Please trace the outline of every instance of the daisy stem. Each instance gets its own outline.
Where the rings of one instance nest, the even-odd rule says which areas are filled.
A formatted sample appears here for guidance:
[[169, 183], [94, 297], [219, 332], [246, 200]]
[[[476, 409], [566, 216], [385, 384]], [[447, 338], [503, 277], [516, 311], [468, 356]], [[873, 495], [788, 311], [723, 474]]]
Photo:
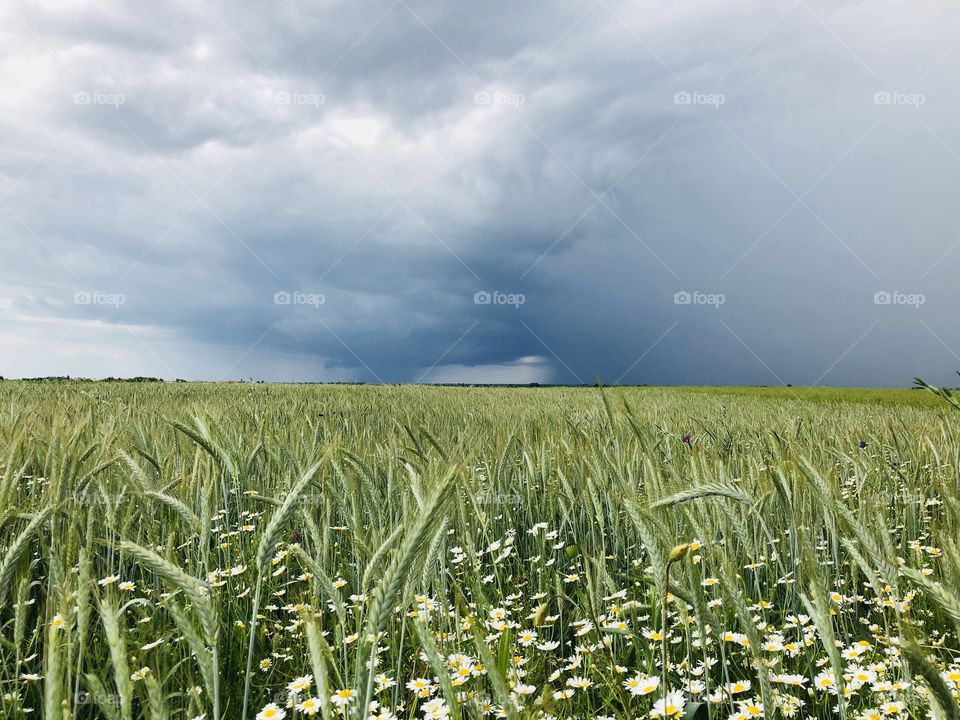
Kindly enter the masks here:
[[255, 634], [260, 601], [262, 580], [262, 575], [258, 572], [253, 602], [252, 617], [251, 617], [245, 673], [243, 703], [242, 707], [241, 720], [246, 720], [247, 714], [250, 690], [252, 666], [255, 641]]
[[668, 618], [669, 613], [668, 606], [670, 592], [669, 588], [670, 584], [669, 580], [672, 561], [668, 561], [666, 565], [664, 579], [664, 588], [662, 602], [662, 636], [661, 640], [662, 652], [662, 679], [663, 693], [667, 693], [667, 674], [668, 662], [667, 658], [668, 654], [667, 646]]

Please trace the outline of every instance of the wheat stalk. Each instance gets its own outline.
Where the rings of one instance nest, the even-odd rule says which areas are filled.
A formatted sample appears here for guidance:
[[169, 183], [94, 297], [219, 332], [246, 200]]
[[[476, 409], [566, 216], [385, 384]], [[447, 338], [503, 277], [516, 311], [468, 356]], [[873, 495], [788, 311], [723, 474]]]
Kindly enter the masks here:
[[15, 566], [21, 555], [36, 532], [47, 519], [53, 510], [52, 505], [35, 514], [25, 528], [14, 538], [0, 562], [0, 601], [4, 600], [8, 586], [12, 582]]
[[364, 701], [360, 706], [364, 712], [370, 701], [372, 675], [366, 661], [376, 641], [372, 642], [366, 638], [376, 638], [384, 629], [414, 564], [423, 551], [427, 540], [438, 523], [442, 522], [444, 507], [453, 495], [454, 489], [455, 468], [451, 468], [436, 486], [404, 538], [373, 593], [365, 625], [364, 638], [358, 647], [357, 658], [356, 686], [362, 694]]
[[249, 625], [249, 636], [245, 672], [243, 702], [241, 716], [243, 720], [247, 719], [252, 672], [252, 667], [263, 578], [269, 569], [272, 553], [277, 544], [283, 527], [295, 512], [303, 494], [312, 481], [323, 461], [321, 459], [303, 473], [288, 493], [283, 502], [273, 514], [260, 540], [256, 557], [257, 574], [251, 618]]

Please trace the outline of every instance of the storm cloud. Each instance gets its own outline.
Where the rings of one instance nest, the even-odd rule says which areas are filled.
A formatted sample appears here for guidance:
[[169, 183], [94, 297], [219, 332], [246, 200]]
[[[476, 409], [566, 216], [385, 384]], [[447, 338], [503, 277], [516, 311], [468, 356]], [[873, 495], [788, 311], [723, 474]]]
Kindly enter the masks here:
[[431, 0], [307, 3], [42, 1], [0, 7], [0, 376], [50, 375], [391, 382], [562, 382], [906, 386], [915, 375], [953, 385], [959, 359], [960, 221], [959, 7], [952, 3], [786, 1], [492, 2], [462, 6]]

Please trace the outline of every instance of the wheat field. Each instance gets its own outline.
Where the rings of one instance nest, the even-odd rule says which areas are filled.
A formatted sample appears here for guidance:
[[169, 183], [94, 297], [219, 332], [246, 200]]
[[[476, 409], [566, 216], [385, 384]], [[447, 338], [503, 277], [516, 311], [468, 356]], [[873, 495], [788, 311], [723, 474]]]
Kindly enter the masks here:
[[695, 389], [479, 388], [4, 382], [0, 387], [0, 707], [3, 718], [195, 719], [416, 718], [956, 718], [960, 683], [960, 415], [950, 397], [919, 391], [886, 394], [705, 391]]

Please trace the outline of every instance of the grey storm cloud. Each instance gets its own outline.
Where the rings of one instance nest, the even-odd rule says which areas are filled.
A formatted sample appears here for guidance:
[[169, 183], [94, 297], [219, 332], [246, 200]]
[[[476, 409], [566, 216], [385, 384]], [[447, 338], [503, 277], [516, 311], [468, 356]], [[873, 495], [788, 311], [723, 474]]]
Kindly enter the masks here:
[[907, 385], [915, 374], [946, 384], [960, 365], [958, 183], [960, 172], [958, 7], [946, 2], [632, 2], [484, 3], [462, 7], [428, 0], [340, 3], [171, 2], [159, 4], [43, 0], [0, 8], [0, 376], [150, 374], [165, 377], [372, 381]]

